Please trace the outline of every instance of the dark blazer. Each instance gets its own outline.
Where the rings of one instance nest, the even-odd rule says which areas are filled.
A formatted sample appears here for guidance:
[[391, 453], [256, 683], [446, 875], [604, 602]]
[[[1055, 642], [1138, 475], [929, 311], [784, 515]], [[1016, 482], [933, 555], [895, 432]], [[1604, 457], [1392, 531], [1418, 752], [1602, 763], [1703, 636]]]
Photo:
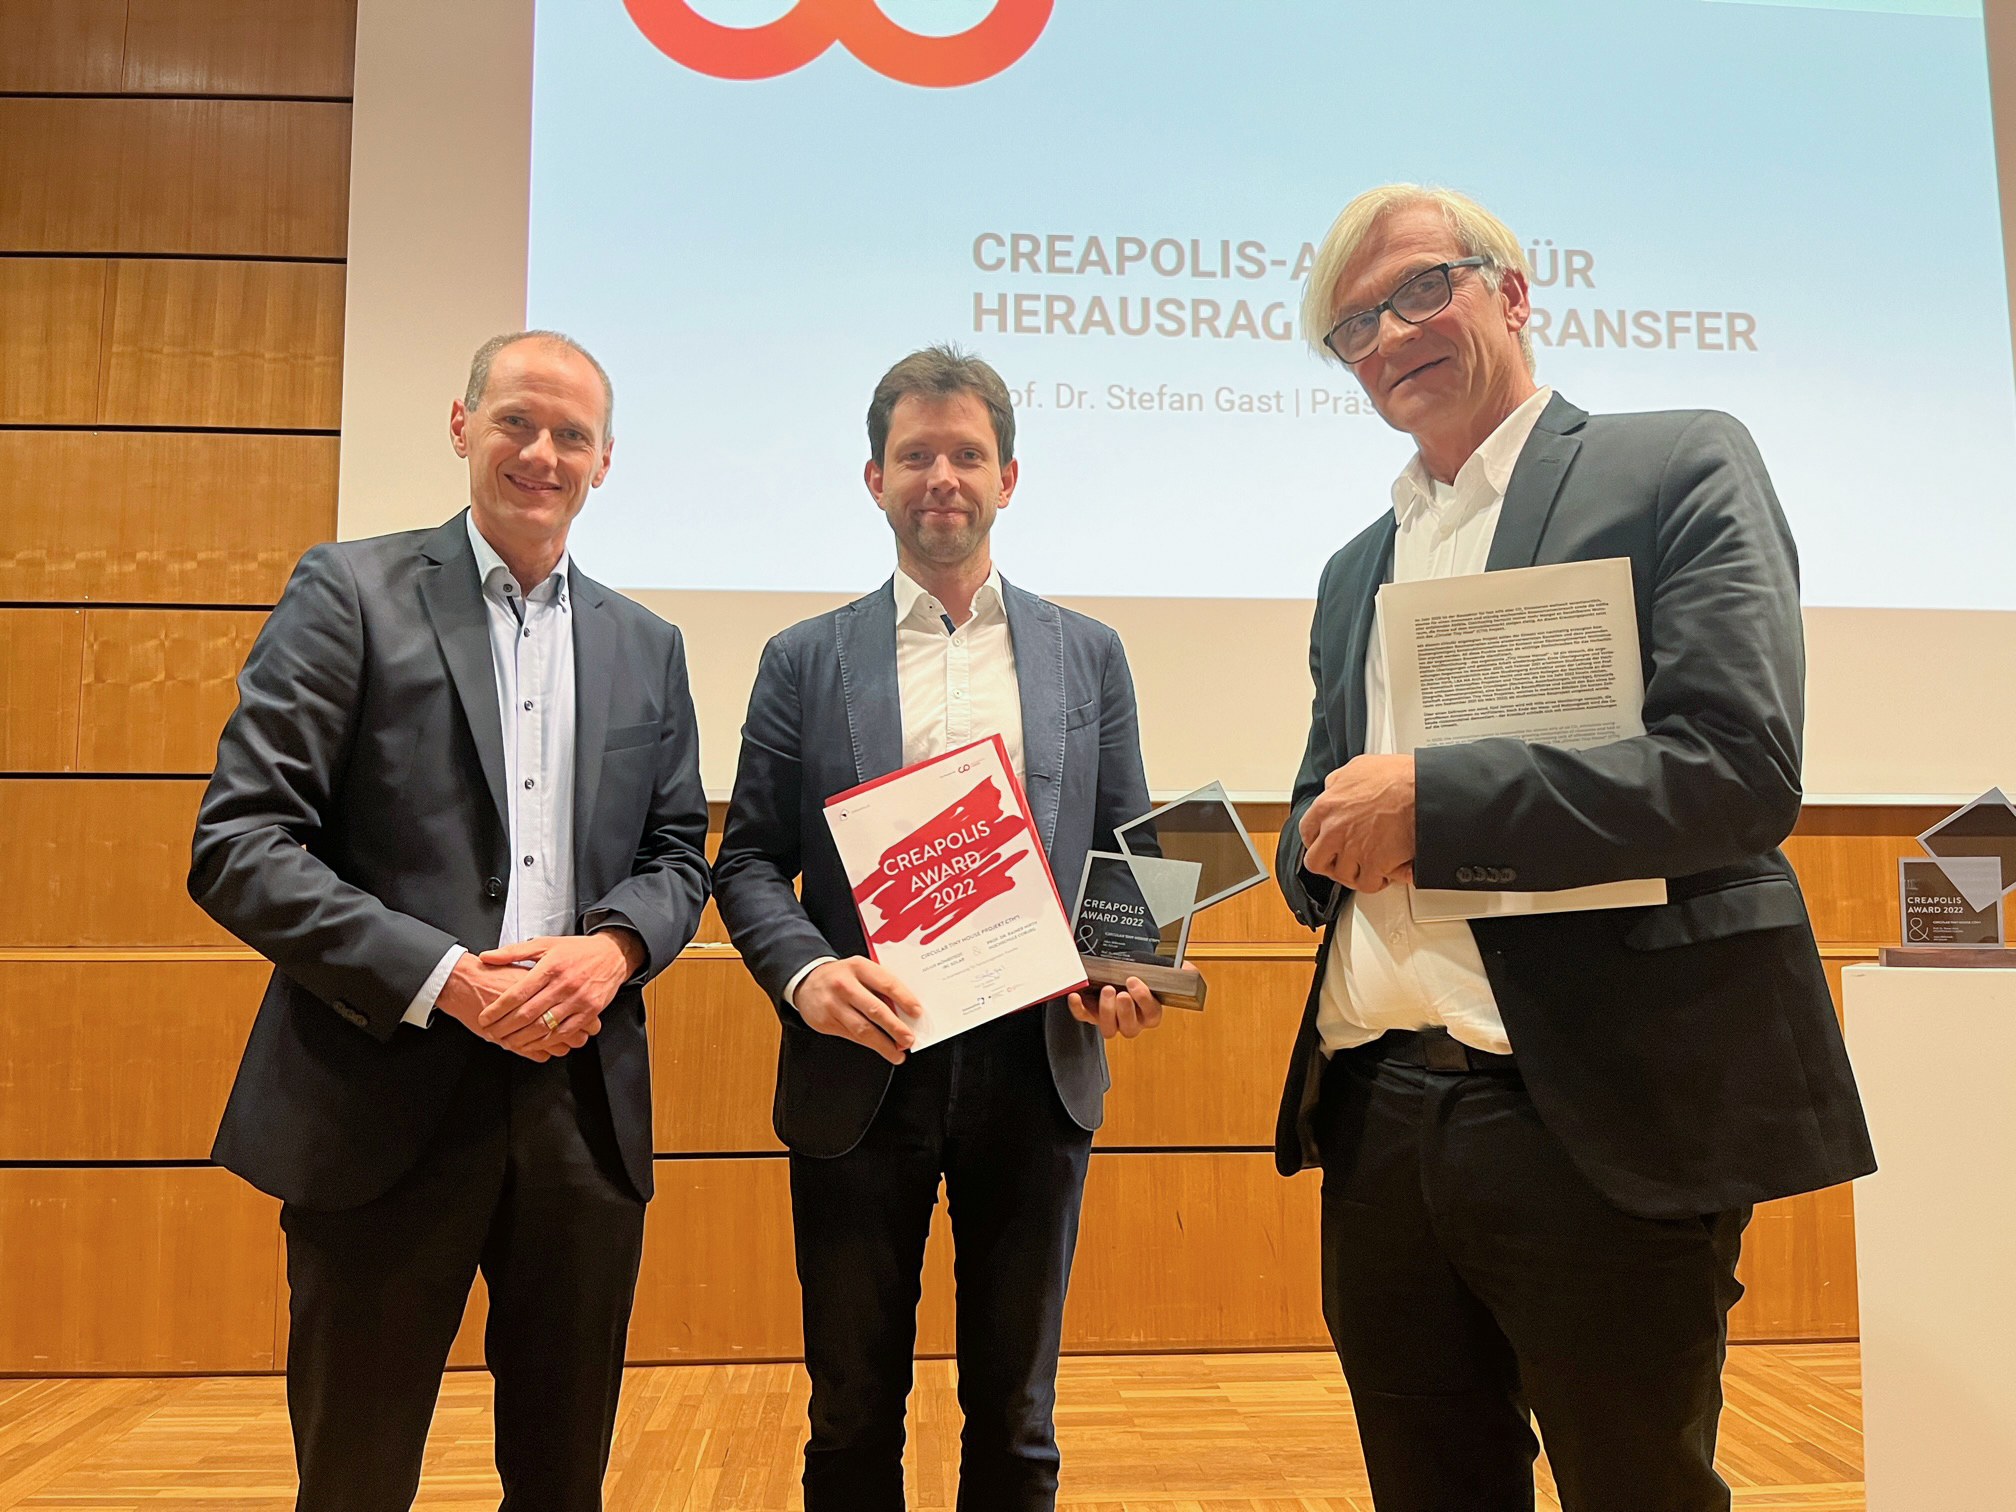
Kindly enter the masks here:
[[[214, 919], [276, 964], [247, 1046], [212, 1155], [262, 1190], [311, 1208], [348, 1209], [383, 1193], [411, 1166], [433, 1133], [478, 1039], [444, 1014], [423, 1030], [400, 1022], [406, 1007], [452, 942], [479, 951], [498, 944], [510, 861], [501, 728], [486, 611], [463, 515], [435, 529], [314, 547], [302, 559], [239, 676], [240, 704], [224, 729], [194, 837], [189, 893]], [[583, 914], [606, 910], [639, 932], [650, 962], [604, 1011], [602, 1032], [581, 1052], [598, 1055], [625, 1168], [640, 1197], [652, 1194], [649, 1073], [641, 987], [693, 937], [709, 887], [703, 849], [707, 818], [682, 641], [678, 629], [573, 569], [571, 583], [577, 695], [574, 821], [575, 887]]]
[[[888, 1087], [893, 1067], [866, 1047], [812, 1030], [782, 998], [794, 973], [816, 957], [866, 955], [863, 931], [822, 808], [827, 798], [903, 766], [893, 587], [888, 583], [865, 598], [784, 630], [766, 646], [751, 697], [734, 791], [715, 868], [716, 897], [731, 939], [784, 1020], [773, 1121], [778, 1137], [797, 1153], [823, 1157], [844, 1154], [865, 1134]], [[1139, 749], [1135, 695], [1121, 642], [1113, 629], [1002, 582], [1020, 694], [1027, 797], [1054, 876], [1067, 902], [1079, 880], [1088, 849], [1114, 849], [1113, 829], [1150, 807]], [[1041, 1008], [1051, 1073], [1065, 1108], [1082, 1128], [1097, 1129], [1108, 1074], [1098, 1030], [1074, 1020], [1061, 998]], [[802, 902], [791, 883], [802, 874]]]
[[[1631, 559], [1645, 688], [1645, 736], [1578, 752], [1496, 738], [1418, 752], [1415, 879], [1420, 887], [1553, 890], [1646, 876], [1668, 878], [1669, 902], [1655, 907], [1472, 921], [1486, 971], [1536, 1109], [1590, 1180], [1620, 1209], [1658, 1217], [1714, 1212], [1838, 1183], [1873, 1170], [1874, 1156], [1795, 873], [1778, 847], [1799, 815], [1804, 666], [1795, 548], [1754, 442], [1738, 421], [1713, 411], [1591, 417], [1556, 395], [1526, 442], [1508, 484], [1486, 570], [1620, 556]], [[1396, 523], [1390, 511], [1332, 558], [1322, 576], [1312, 634], [1313, 724], [1277, 857], [1277, 878], [1299, 920], [1326, 930], [1277, 1122], [1276, 1161], [1285, 1175], [1316, 1162], [1307, 1123], [1322, 1062], [1314, 1021], [1342, 889], [1303, 870], [1299, 822], [1331, 771], [1366, 748], [1365, 659], [1378, 586], [1390, 577]]]

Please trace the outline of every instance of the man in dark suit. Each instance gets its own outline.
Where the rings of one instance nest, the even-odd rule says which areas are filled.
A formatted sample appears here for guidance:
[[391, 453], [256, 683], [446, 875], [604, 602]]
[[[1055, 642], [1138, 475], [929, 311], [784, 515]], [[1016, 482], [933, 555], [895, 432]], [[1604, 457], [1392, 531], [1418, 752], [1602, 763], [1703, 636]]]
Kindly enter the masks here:
[[[1388, 511], [1325, 567], [1312, 634], [1313, 720], [1276, 869], [1293, 911], [1326, 934], [1286, 1083], [1276, 1144], [1282, 1172], [1322, 1165], [1324, 1298], [1381, 1512], [1530, 1510], [1536, 1417], [1567, 1512], [1702, 1512], [1731, 1504], [1713, 1463], [1721, 1368], [1741, 1233], [1754, 1204], [1864, 1175], [1874, 1162], [1798, 884], [1778, 845], [1799, 815], [1803, 658], [1794, 547], [1755, 446], [1739, 423], [1711, 411], [1593, 417], [1533, 383], [1525, 264], [1516, 236], [1465, 197], [1402, 185], [1369, 192], [1345, 208], [1319, 251], [1304, 304], [1304, 332], [1353, 372], [1382, 416], [1418, 444]], [[1615, 556], [1630, 558], [1645, 688], [1643, 736], [1576, 751], [1500, 738], [1397, 752], [1374, 605], [1380, 583]], [[1646, 877], [1667, 880], [1664, 905], [1432, 923], [1413, 919], [1410, 888], [1548, 891]]]
[[612, 392], [598, 363], [564, 336], [533, 331], [486, 343], [450, 416], [451, 441], [469, 464], [469, 509], [438, 528], [312, 548], [304, 557], [249, 656], [195, 833], [190, 893], [213, 917], [276, 964], [218, 1134], [214, 1158], [284, 1203], [291, 1323], [287, 1385], [304, 1509], [388, 1509], [411, 1504], [442, 1367], [479, 1267], [490, 1294], [485, 1356], [496, 1381], [497, 1461], [512, 1512], [599, 1508], [653, 1168], [643, 987], [693, 936], [708, 889], [695, 725], [679, 631], [580, 573], [565, 553], [569, 525], [610, 465]]
[[1157, 1024], [1162, 1008], [1141, 983], [1033, 1006], [908, 1056], [910, 988], [872, 960], [822, 807], [829, 796], [991, 733], [1003, 736], [1059, 887], [1074, 888], [1089, 848], [1114, 848], [1114, 828], [1149, 808], [1127, 660], [1113, 630], [1006, 584], [992, 566], [989, 534], [1017, 484], [1013, 412], [1003, 380], [980, 360], [935, 347], [904, 358], [879, 382], [869, 413], [868, 487], [897, 538], [897, 574], [865, 598], [781, 632], [764, 650], [744, 729], [740, 764], [715, 871], [719, 904], [732, 940], [784, 1020], [773, 1122], [790, 1155], [795, 1238], [812, 1390], [804, 1479], [807, 1512], [904, 1507], [901, 1459], [923, 1253], [941, 1176], [948, 1194], [956, 1256], [962, 1508], [1044, 1509], [1054, 1504], [1059, 1460], [1051, 1421], [1063, 1306], [1090, 1146], [1108, 1081], [1101, 1038]]

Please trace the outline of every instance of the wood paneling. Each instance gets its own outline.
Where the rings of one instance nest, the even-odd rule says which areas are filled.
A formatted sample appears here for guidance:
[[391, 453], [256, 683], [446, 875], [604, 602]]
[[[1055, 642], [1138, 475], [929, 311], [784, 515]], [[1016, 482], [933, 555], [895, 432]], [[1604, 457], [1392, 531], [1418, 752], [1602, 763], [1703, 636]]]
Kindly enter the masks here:
[[0, 424], [89, 424], [97, 419], [102, 334], [107, 296], [108, 265], [97, 259], [0, 258]]
[[0, 92], [109, 92], [121, 89], [127, 0], [0, 0], [0, 37], [6, 40], [0, 51]]
[[76, 761], [79, 700], [84, 629], [82, 611], [57, 609], [0, 609], [0, 770], [50, 772], [73, 770]]
[[302, 551], [334, 534], [338, 441], [334, 437], [122, 432], [0, 431], [0, 478], [4, 478], [9, 530], [0, 544], [0, 600], [33, 600], [271, 604]]
[[275, 1298], [274, 1270], [279, 1204], [220, 1168], [0, 1168], [0, 1336], [0, 1372], [37, 1374], [213, 1372], [272, 1368]]
[[258, 960], [103, 960], [83, 956], [72, 960], [0, 960], [0, 1161], [206, 1160], [270, 967]]
[[1901, 856], [1923, 854], [1914, 837], [1948, 812], [1938, 807], [1838, 807], [1806, 810], [1784, 849], [1799, 875], [1816, 936], [1823, 942], [1878, 944], [1899, 939], [1896, 860]]
[[0, 947], [229, 945], [235, 942], [188, 900], [185, 885], [195, 814], [205, 784], [199, 780], [126, 781], [0, 779], [0, 855], [8, 859], [8, 882], [0, 891]]
[[1118, 1037], [1106, 1044], [1112, 1079], [1099, 1146], [1271, 1146], [1283, 1078], [1311, 978], [1311, 967], [1306, 961], [1209, 959], [1196, 962], [1209, 984], [1208, 1007], [1201, 1013], [1167, 1009], [1162, 1026], [1130, 1041]]
[[654, 1111], [654, 1148], [661, 1152], [743, 1152], [781, 1150], [770, 1123], [780, 1029], [777, 1014], [738, 957], [690, 954], [677, 961], [647, 989]]
[[[1255, 831], [1251, 837], [1270, 876], [1268, 880], [1198, 914], [1193, 921], [1190, 943], [1196, 945], [1224, 942], [1264, 942], [1293, 943], [1306, 946], [1312, 954], [1321, 932], [1304, 929], [1289, 911], [1278, 887], [1270, 880], [1278, 830]], [[1242, 809], [1242, 817], [1251, 820]]]
[[208, 774], [213, 765], [218, 733], [236, 705], [236, 676], [265, 620], [264, 613], [237, 611], [93, 610], [86, 612], [78, 764], [81, 771]]
[[122, 88], [135, 92], [346, 97], [351, 95], [357, 0], [130, 0]]
[[317, 102], [0, 98], [0, 140], [8, 141], [12, 160], [0, 188], [0, 246], [12, 251], [166, 253], [245, 257], [341, 257], [346, 249], [350, 106]]
[[1328, 1340], [1320, 1312], [1319, 1181], [1312, 1173], [1284, 1181], [1273, 1170], [1271, 1153], [1095, 1154], [1088, 1177], [1078, 1249], [1064, 1325], [1066, 1349], [1076, 1352], [1320, 1346]]
[[344, 268], [328, 264], [135, 260], [114, 263], [104, 382], [98, 417], [101, 423], [201, 427], [335, 429], [340, 421]]
[[640, 1362], [797, 1358], [802, 1352], [800, 1304], [792, 1250], [788, 1166], [784, 1159], [657, 1161], [657, 1195], [647, 1210], [645, 1250], [630, 1333], [629, 1358]]
[[1759, 1206], [1745, 1235], [1739, 1274], [1748, 1291], [1731, 1316], [1731, 1337], [1744, 1341], [1855, 1339], [1859, 1327], [1855, 1265], [1852, 1189], [1846, 1185]]

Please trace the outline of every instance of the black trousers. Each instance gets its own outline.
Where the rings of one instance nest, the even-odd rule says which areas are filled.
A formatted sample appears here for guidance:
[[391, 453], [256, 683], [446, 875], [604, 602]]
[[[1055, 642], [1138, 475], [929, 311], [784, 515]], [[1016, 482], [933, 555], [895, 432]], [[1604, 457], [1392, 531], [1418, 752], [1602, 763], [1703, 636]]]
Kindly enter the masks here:
[[[479, 1267], [490, 1293], [484, 1357], [495, 1379], [496, 1458], [507, 1512], [591, 1512], [599, 1510], [642, 1241], [644, 1207], [623, 1172], [593, 1048], [538, 1065], [484, 1044], [474, 1053], [440, 1132], [413, 1169], [388, 1193], [361, 1207], [336, 1213], [283, 1207], [291, 1297], [288, 1398], [300, 1475], [300, 1512], [396, 1512], [412, 1503], [444, 1364]], [[463, 1032], [444, 1022], [428, 1032]]]
[[1670, 1221], [1630, 1216], [1603, 1199], [1541, 1122], [1516, 1070], [1440, 1072], [1391, 1060], [1385, 1041], [1337, 1054], [1325, 1070], [1316, 1128], [1323, 1157], [1322, 1230], [1324, 1311], [1353, 1399], [1378, 1512], [1531, 1512], [1537, 1419], [1565, 1512], [1707, 1512], [1730, 1508], [1730, 1492], [1713, 1468], [1728, 1312], [1743, 1291], [1733, 1274], [1749, 1209]]
[[861, 1144], [837, 1159], [790, 1158], [797, 1268], [802, 1287], [811, 1426], [804, 1471], [805, 1512], [903, 1512], [902, 1461], [923, 1256], [942, 1175], [955, 1245], [957, 1388], [963, 1417], [958, 1508], [965, 1512], [1053, 1507], [1059, 1463], [1053, 1416], [1062, 1315], [1092, 1137], [1069, 1118], [1056, 1093], [1043, 1043], [1040, 1011], [1024, 1011], [915, 1054], [897, 1069], [884, 1101]]

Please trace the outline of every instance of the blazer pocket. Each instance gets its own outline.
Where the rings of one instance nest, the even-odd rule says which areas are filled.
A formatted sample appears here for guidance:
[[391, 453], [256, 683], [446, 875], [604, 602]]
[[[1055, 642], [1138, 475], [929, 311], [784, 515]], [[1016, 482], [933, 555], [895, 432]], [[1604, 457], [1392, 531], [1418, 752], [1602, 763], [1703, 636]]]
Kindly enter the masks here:
[[611, 752], [653, 744], [660, 732], [660, 725], [656, 722], [644, 723], [611, 728], [606, 733], [604, 751]]
[[1067, 732], [1097, 721], [1099, 714], [1099, 701], [1095, 698], [1067, 712], [1066, 723]]
[[1764, 930], [1804, 924], [1808, 918], [1799, 889], [1790, 879], [1775, 875], [1741, 880], [1726, 886], [1650, 908], [1623, 932], [1622, 941], [1627, 948], [1646, 951], [1660, 950]]

